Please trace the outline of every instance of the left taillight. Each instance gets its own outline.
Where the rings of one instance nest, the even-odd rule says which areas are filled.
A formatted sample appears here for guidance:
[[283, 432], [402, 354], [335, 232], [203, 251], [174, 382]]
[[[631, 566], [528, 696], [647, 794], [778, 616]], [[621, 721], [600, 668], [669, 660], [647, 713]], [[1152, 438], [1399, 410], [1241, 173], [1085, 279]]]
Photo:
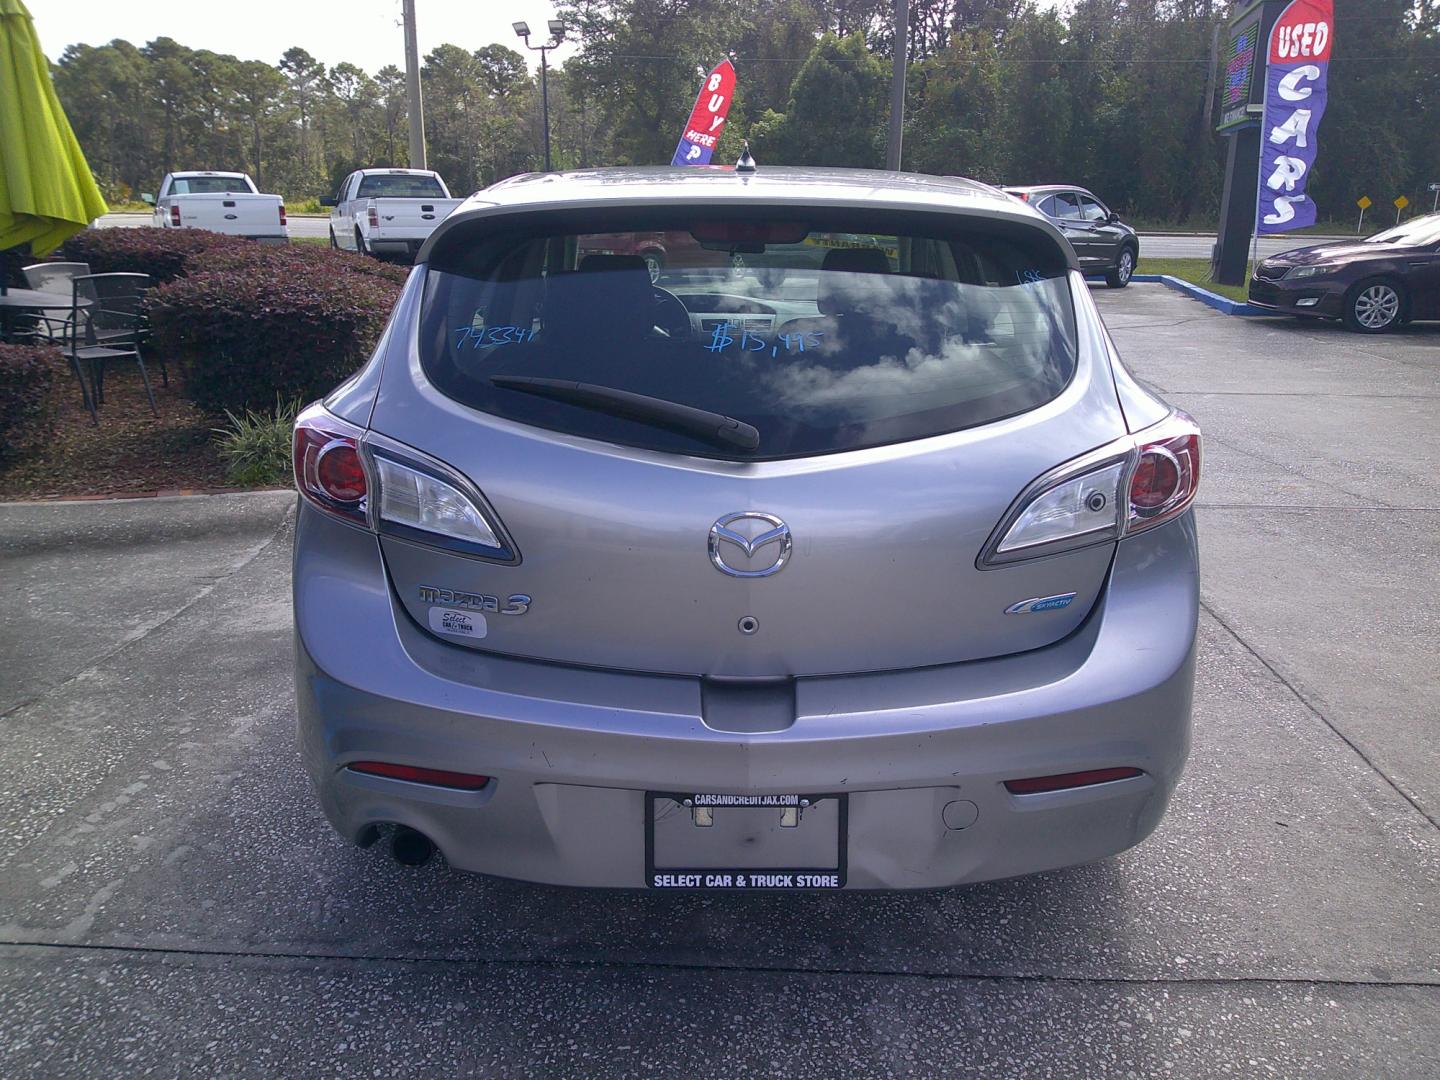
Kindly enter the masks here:
[[370, 481], [360, 449], [361, 429], [338, 418], [317, 404], [302, 412], [295, 423], [293, 437], [293, 464], [296, 486], [302, 496], [318, 509], [335, 517], [364, 526], [369, 525]]
[[312, 506], [334, 517], [388, 535], [488, 561], [516, 564], [521, 558], [494, 511], [474, 484], [447, 465], [382, 435], [365, 431], [337, 417], [318, 403], [303, 410], [295, 423], [293, 437], [293, 467], [297, 489]]

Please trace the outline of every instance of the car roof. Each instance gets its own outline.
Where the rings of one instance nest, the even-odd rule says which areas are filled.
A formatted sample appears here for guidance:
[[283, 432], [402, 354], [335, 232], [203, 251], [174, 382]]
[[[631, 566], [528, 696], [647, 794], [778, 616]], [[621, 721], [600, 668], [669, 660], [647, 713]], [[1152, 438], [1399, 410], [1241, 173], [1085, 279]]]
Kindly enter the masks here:
[[1009, 192], [1024, 192], [1032, 194], [1062, 191], [1075, 191], [1098, 198], [1089, 189], [1077, 184], [1039, 184], [1037, 185], [1003, 185], [1002, 190]]
[[184, 178], [202, 176], [209, 176], [231, 178], [245, 178], [248, 174], [241, 172], [198, 170], [173, 171], [170, 175], [175, 178]]
[[374, 168], [356, 170], [363, 176], [374, 175], [391, 175], [396, 174], [415, 175], [438, 176], [437, 171], [425, 169], [415, 169], [396, 167], [378, 167]]
[[966, 178], [871, 170], [760, 165], [755, 172], [741, 172], [729, 166], [640, 166], [523, 174], [503, 180], [470, 196], [434, 231], [416, 259], [424, 262], [437, 239], [467, 221], [509, 211], [620, 207], [628, 203], [663, 204], [668, 202], [717, 206], [737, 206], [750, 202], [917, 211], [957, 211], [1036, 224], [1060, 238], [1060, 234], [1044, 216], [996, 188]]

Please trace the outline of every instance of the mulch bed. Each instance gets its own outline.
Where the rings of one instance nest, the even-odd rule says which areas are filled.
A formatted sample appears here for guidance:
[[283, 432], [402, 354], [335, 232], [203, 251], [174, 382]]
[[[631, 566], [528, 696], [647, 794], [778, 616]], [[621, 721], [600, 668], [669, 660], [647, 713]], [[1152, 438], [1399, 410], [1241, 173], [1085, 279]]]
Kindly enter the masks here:
[[55, 386], [58, 414], [54, 436], [42, 453], [17, 462], [0, 474], [0, 501], [139, 495], [228, 488], [226, 471], [211, 442], [213, 423], [183, 397], [173, 368], [169, 388], [161, 385], [158, 363], [148, 364], [160, 416], [151, 414], [137, 367], [120, 363], [107, 370], [105, 380], [106, 402], [99, 408], [99, 426], [93, 426], [81, 400], [80, 388], [67, 366]]

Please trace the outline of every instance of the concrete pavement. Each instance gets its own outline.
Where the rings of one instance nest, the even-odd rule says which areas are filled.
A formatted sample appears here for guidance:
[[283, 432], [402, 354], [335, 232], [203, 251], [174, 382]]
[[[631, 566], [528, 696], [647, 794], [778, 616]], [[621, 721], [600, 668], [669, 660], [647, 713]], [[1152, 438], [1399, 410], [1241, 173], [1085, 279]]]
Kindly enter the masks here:
[[960, 890], [912, 895], [704, 895], [574, 892], [460, 875], [438, 861], [416, 872], [339, 843], [309, 794], [294, 748], [288, 600], [288, 494], [0, 508], [0, 999], [0, 1068], [8, 1077], [204, 1073], [283, 1076], [463, 1074], [613, 1076], [1427, 1077], [1440, 1075], [1440, 684], [1433, 668], [1438, 616], [1430, 603], [1440, 542], [1440, 448], [1422, 436], [1440, 420], [1440, 335], [1434, 327], [1374, 340], [1291, 320], [1230, 319], [1155, 285], [1095, 294], [1131, 368], [1199, 418], [1207, 435], [1201, 519], [1204, 577], [1194, 756], [1168, 818], [1147, 845], [1095, 866]]

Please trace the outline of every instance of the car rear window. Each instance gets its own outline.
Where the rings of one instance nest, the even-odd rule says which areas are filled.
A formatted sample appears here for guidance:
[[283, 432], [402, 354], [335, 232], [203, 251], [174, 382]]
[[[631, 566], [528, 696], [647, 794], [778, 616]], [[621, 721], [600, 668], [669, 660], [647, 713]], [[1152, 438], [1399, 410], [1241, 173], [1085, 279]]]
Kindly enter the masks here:
[[177, 195], [194, 194], [245, 193], [253, 192], [251, 184], [244, 177], [202, 177], [176, 178], [172, 180], [171, 194]]
[[427, 176], [397, 175], [372, 175], [361, 178], [356, 197], [363, 198], [396, 197], [401, 198], [444, 198], [444, 191], [440, 183], [435, 177]]
[[[1072, 379], [1076, 361], [1075, 327], [1064, 252], [1045, 232], [1018, 223], [917, 214], [866, 217], [817, 211], [798, 221], [792, 211], [653, 213], [649, 215], [541, 214], [461, 225], [438, 240], [429, 260], [419, 339], [423, 372], [442, 392], [474, 409], [541, 428], [652, 450], [738, 460], [768, 460], [837, 452], [939, 435], [1026, 412], [1054, 399]], [[753, 446], [715, 438], [652, 409], [653, 401], [707, 412], [754, 428]], [[637, 413], [632, 397], [617, 405], [614, 390], [647, 398]]]

